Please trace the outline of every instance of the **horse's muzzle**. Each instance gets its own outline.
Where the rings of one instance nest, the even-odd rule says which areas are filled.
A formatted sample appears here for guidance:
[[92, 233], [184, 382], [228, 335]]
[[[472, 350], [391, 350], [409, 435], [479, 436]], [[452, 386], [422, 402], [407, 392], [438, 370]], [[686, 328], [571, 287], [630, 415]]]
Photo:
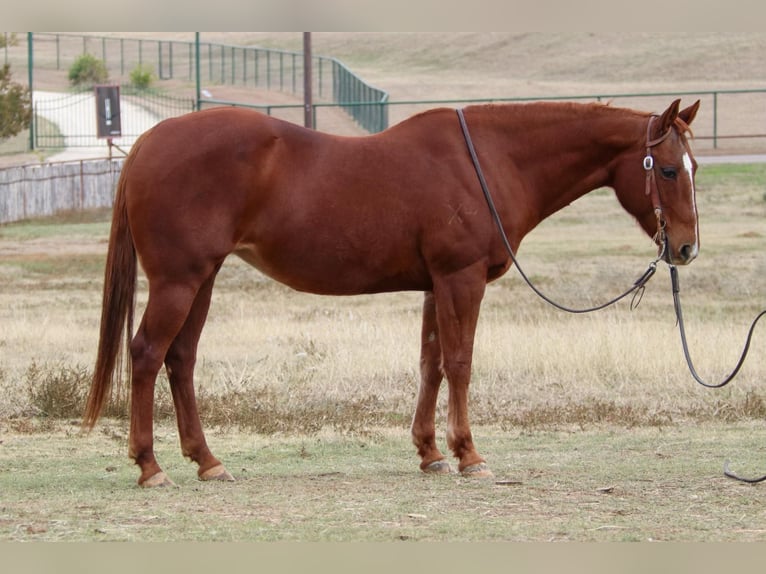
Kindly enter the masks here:
[[696, 243], [692, 244], [687, 243], [682, 245], [675, 254], [667, 241], [666, 241], [662, 258], [666, 263], [674, 265], [686, 265], [692, 262], [698, 255], [698, 247]]

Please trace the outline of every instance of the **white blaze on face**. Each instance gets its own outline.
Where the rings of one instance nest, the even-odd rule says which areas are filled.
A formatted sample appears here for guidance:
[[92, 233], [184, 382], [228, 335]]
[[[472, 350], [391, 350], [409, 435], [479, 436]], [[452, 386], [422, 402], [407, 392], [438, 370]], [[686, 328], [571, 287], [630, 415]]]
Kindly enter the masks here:
[[689, 177], [691, 194], [691, 202], [697, 222], [695, 232], [694, 255], [697, 256], [698, 246], [699, 227], [696, 201], [696, 191], [694, 186], [693, 167], [692, 161], [687, 151], [682, 157], [683, 165]]

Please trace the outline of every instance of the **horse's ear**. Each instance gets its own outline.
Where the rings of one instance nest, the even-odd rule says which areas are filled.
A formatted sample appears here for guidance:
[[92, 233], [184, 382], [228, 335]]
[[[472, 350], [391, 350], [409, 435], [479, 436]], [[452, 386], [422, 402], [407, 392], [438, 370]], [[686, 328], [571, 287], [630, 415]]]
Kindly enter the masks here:
[[685, 125], [690, 125], [696, 116], [700, 105], [700, 100], [698, 100], [690, 106], [679, 112], [678, 116], [687, 124]]
[[673, 125], [679, 114], [680, 99], [676, 99], [661, 116], [657, 126], [655, 137], [659, 137], [668, 132], [668, 131]]

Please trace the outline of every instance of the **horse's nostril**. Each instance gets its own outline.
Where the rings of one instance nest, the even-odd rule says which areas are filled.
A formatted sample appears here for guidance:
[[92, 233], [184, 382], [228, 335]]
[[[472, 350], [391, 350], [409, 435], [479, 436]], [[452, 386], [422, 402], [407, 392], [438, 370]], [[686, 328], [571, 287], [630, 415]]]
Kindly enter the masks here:
[[695, 257], [694, 248], [691, 244], [685, 244], [680, 248], [680, 253], [681, 257], [684, 262], [689, 262]]

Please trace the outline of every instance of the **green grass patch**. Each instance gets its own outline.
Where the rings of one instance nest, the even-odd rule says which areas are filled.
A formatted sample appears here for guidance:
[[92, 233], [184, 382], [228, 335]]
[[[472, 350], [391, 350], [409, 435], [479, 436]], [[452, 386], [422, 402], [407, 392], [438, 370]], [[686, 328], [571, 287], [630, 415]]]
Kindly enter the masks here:
[[759, 425], [710, 425], [641, 429], [626, 433], [607, 425], [588, 431], [499, 432], [479, 426], [475, 431], [495, 469], [495, 480], [474, 480], [453, 476], [428, 476], [420, 473], [407, 431], [384, 431], [359, 439], [328, 432], [317, 436], [263, 436], [256, 434], [214, 433], [208, 441], [237, 477], [237, 483], [199, 483], [192, 466], [178, 455], [177, 436], [172, 426], [159, 425], [156, 443], [158, 458], [180, 488], [146, 492], [132, 485], [136, 472], [125, 459], [126, 424], [108, 423], [102, 430], [83, 437], [75, 427], [64, 427], [39, 435], [7, 434], [0, 451], [0, 491], [4, 494], [0, 519], [0, 541], [346, 541], [391, 542], [414, 541], [577, 541], [600, 542], [651, 541], [765, 541], [766, 490], [737, 483], [722, 476], [723, 462], [731, 459], [731, 469], [748, 476], [764, 472], [763, 434]]
[[766, 188], [766, 164], [760, 163], [754, 163], [750, 164], [711, 164], [702, 166], [698, 169], [698, 173], [696, 179], [697, 186], [703, 188], [720, 188], [725, 189], [743, 186]]
[[32, 219], [0, 225], [0, 239], [29, 240], [53, 237], [65, 239], [77, 236], [92, 238], [100, 237], [107, 238], [111, 221], [111, 209], [99, 209], [97, 210], [71, 211], [63, 212], [52, 216]]
[[0, 263], [0, 267], [5, 267], [20, 271], [28, 278], [38, 281], [37, 286], [42, 289], [51, 285], [55, 288], [59, 288], [63, 282], [71, 282], [77, 285], [81, 285], [83, 275], [90, 276], [97, 276], [99, 272], [103, 272], [105, 258], [101, 255], [79, 254], [77, 255], [70, 255], [65, 258], [54, 256], [40, 255], [36, 257], [7, 257]]

